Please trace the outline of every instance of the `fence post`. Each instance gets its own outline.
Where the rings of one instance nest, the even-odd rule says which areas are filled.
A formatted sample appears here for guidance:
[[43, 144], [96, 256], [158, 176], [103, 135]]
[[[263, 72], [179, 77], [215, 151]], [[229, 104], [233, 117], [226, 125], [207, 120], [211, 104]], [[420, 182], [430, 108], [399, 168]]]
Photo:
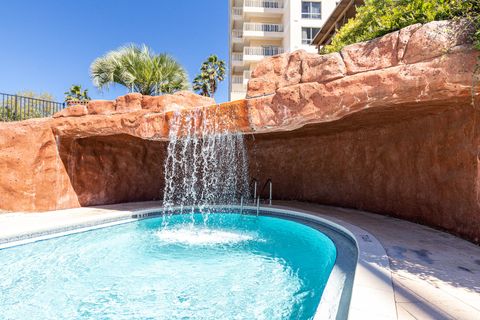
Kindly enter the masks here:
[[14, 114], [14, 118], [16, 118], [18, 114], [17, 110], [18, 106], [17, 100], [18, 97], [15, 93], [14, 98], [14, 104], [15, 108], [14, 111], [15, 109]]

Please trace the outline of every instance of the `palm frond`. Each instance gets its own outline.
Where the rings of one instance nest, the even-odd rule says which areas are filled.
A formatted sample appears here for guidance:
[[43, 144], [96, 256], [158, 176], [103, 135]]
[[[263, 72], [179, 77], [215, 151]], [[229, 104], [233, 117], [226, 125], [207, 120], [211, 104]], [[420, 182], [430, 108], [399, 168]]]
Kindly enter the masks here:
[[189, 89], [188, 76], [185, 70], [174, 58], [167, 54], [155, 54], [150, 48], [145, 45], [138, 46], [133, 44], [129, 44], [108, 53], [102, 57], [96, 59], [92, 64], [90, 70], [91, 75], [94, 85], [100, 89], [107, 89], [114, 84], [119, 84], [145, 95], [155, 95], [172, 92]]

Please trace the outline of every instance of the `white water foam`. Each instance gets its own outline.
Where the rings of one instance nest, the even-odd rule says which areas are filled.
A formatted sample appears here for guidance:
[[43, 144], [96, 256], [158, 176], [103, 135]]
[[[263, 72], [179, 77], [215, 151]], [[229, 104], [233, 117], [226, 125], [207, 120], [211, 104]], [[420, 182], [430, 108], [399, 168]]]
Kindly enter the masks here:
[[180, 244], [192, 246], [200, 246], [226, 244], [232, 244], [254, 240], [259, 241], [258, 236], [253, 233], [243, 233], [231, 231], [215, 229], [192, 227], [182, 226], [184, 227], [171, 229], [167, 228], [163, 229], [157, 232], [157, 237], [163, 242], [169, 244]]

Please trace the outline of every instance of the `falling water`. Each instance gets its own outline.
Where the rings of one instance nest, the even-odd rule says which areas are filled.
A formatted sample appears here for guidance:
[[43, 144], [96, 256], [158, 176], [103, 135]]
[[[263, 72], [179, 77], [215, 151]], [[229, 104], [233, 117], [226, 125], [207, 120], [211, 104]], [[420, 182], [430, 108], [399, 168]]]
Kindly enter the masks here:
[[248, 193], [248, 165], [243, 136], [240, 132], [232, 132], [231, 127], [222, 121], [221, 117], [217, 117], [215, 113], [209, 112], [204, 108], [199, 108], [188, 111], [175, 111], [169, 122], [170, 128], [168, 150], [164, 169], [165, 173], [164, 208], [167, 213], [172, 212], [177, 207], [192, 206], [208, 217], [212, 205], [227, 205], [239, 202], [242, 196], [246, 198]]

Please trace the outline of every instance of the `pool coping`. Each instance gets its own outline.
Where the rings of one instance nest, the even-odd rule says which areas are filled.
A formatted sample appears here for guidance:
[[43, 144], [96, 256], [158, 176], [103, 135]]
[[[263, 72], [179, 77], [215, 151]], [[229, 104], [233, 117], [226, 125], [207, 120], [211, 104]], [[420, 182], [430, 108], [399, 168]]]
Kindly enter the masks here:
[[[348, 315], [348, 319], [397, 319], [397, 315], [389, 260], [385, 249], [373, 235], [361, 228], [342, 220], [306, 210], [293, 208], [286, 206], [274, 205], [270, 206], [260, 206], [260, 211], [290, 215], [294, 217], [311, 220], [338, 230], [350, 237], [357, 246], [358, 255]], [[29, 233], [11, 234], [7, 237], [0, 237], [0, 249], [21, 245], [33, 242], [106, 227], [131, 222], [149, 217], [149, 213], [163, 211], [163, 206], [154, 206], [147, 209], [115, 210], [114, 216], [106, 218], [98, 216], [91, 217], [85, 221], [54, 227], [44, 227]], [[331, 318], [328, 308], [323, 307], [321, 302], [313, 319], [322, 319]], [[219, 206], [219, 207], [241, 209], [239, 205]], [[244, 206], [243, 209], [253, 211], [258, 209], [253, 206]], [[328, 281], [325, 292], [330, 291]], [[190, 207], [183, 207], [187, 211]], [[182, 209], [178, 207], [172, 210]], [[323, 295], [329, 297], [328, 293]]]

